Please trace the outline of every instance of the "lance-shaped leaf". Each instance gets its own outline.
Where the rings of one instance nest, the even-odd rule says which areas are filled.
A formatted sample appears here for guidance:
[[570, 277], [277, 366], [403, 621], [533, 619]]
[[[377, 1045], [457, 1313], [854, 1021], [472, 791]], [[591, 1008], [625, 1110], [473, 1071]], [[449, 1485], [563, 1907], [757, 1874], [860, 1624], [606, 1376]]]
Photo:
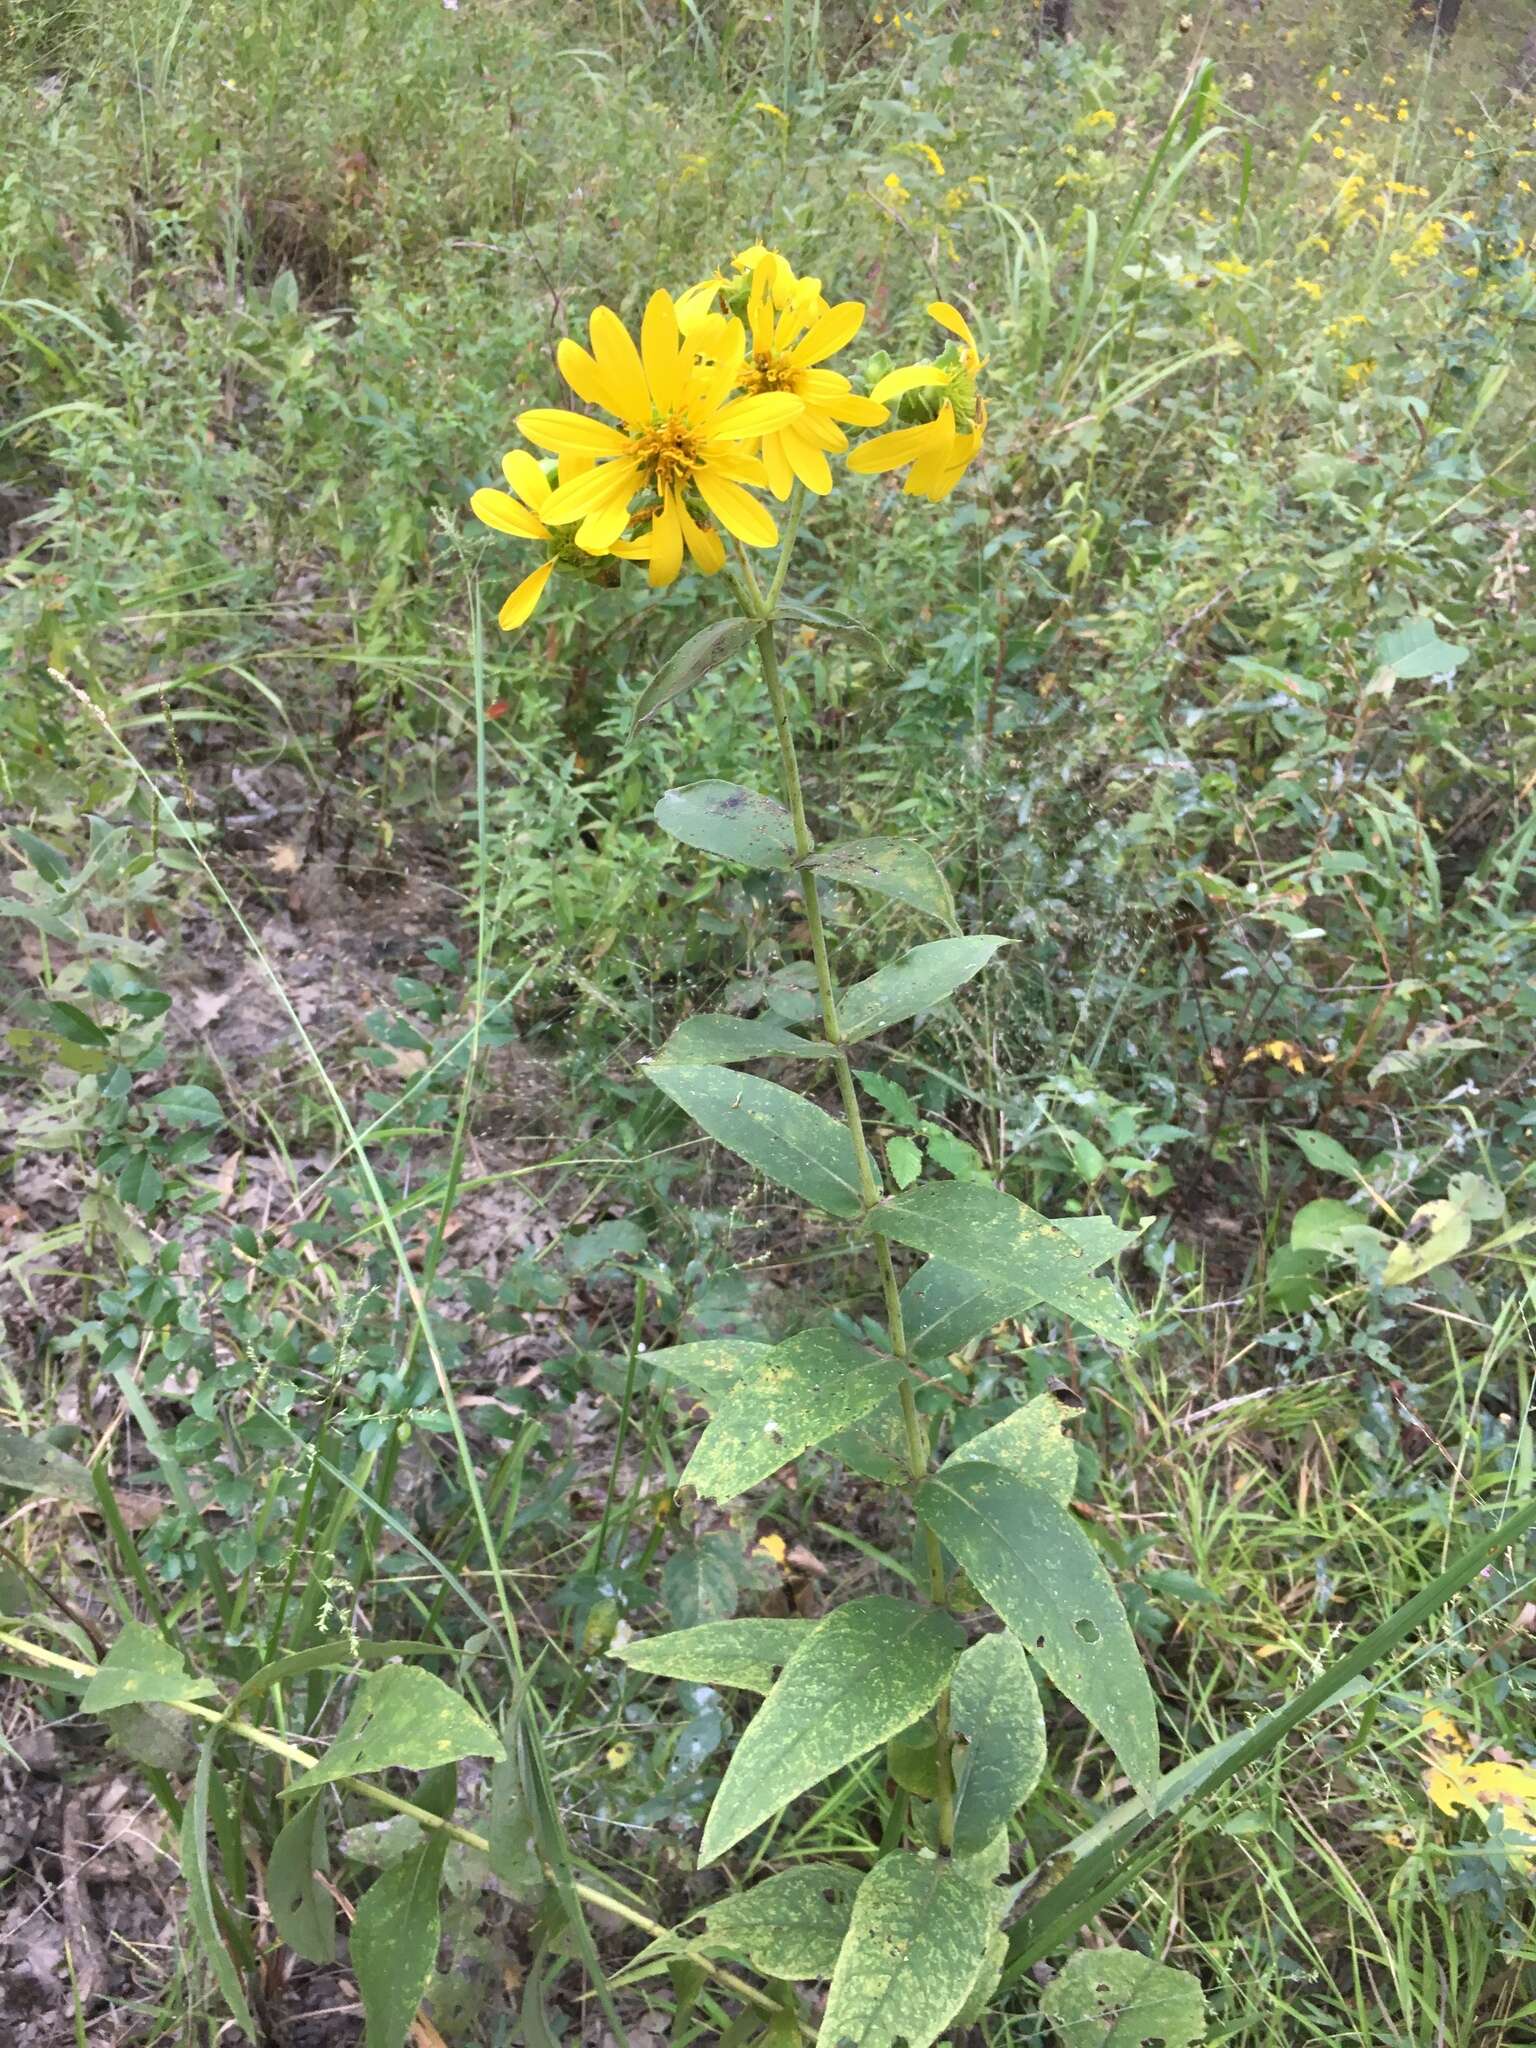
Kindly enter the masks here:
[[849, 1925], [853, 1900], [863, 1874], [840, 1864], [815, 1863], [793, 1868], [709, 1907], [704, 1917], [709, 1939], [728, 1944], [761, 1974], [788, 1981], [823, 1979], [832, 1974]]
[[645, 1069], [649, 1078], [711, 1136], [770, 1179], [834, 1215], [852, 1220], [863, 1212], [854, 1144], [847, 1126], [801, 1096], [765, 1078], [720, 1067], [652, 1064]]
[[659, 669], [638, 699], [631, 723], [637, 727], [667, 703], [686, 693], [704, 678], [750, 646], [759, 629], [757, 621], [739, 617], [729, 617], [712, 623], [690, 637]]
[[881, 1860], [866, 1876], [856, 1896], [848, 1932], [834, 1972], [817, 2048], [929, 2048], [960, 2011], [984, 1961], [1003, 1897], [982, 1879], [950, 1862], [900, 1851]]
[[880, 1744], [925, 1713], [946, 1685], [965, 1638], [956, 1624], [939, 1610], [882, 1595], [846, 1604], [824, 1619], [790, 1660], [736, 1748], [709, 1815], [700, 1848], [700, 1865], [707, 1865], [821, 1779]]
[[809, 626], [819, 632], [851, 641], [859, 653], [884, 664], [887, 658], [882, 644], [873, 631], [853, 615], [835, 608], [782, 598], [778, 603], [777, 615], [788, 622]]
[[781, 869], [790, 865], [796, 848], [790, 813], [773, 799], [734, 783], [710, 780], [667, 791], [654, 808], [654, 821], [673, 837], [690, 846], [756, 869]]
[[1006, 1630], [984, 1637], [969, 1647], [957, 1664], [951, 1687], [951, 1727], [957, 1739], [954, 1802], [954, 1846], [959, 1855], [973, 1854], [992, 1842], [1039, 1781], [1047, 1756], [1045, 1724], [1038, 1691], [1027, 1657], [1014, 1636]]
[[666, 1382], [675, 1382], [709, 1396], [722, 1396], [744, 1370], [770, 1355], [774, 1347], [769, 1343], [743, 1339], [722, 1338], [669, 1347], [647, 1355], [646, 1362], [654, 1374]]
[[696, 1013], [677, 1026], [654, 1057], [652, 1064], [681, 1065], [727, 1065], [768, 1057], [828, 1057], [832, 1048], [800, 1036], [772, 1019], [749, 1019], [725, 1013]]
[[123, 1624], [121, 1632], [88, 1684], [81, 1704], [88, 1713], [99, 1713], [129, 1705], [139, 1706], [199, 1699], [218, 1691], [213, 1682], [189, 1673], [181, 1652], [169, 1646], [155, 1630], [131, 1619]]
[[953, 931], [957, 925], [952, 893], [931, 854], [919, 846], [894, 837], [872, 837], [835, 843], [817, 851], [805, 865], [830, 881], [901, 902]]
[[358, 1906], [349, 1937], [349, 1957], [365, 2010], [365, 2048], [399, 2048], [411, 2027], [437, 1957], [440, 1937], [440, 1885], [448, 1837], [436, 1830], [421, 1846], [385, 1871], [368, 1890]]
[[220, 1928], [207, 1847], [213, 1755], [220, 1731], [215, 1727], [203, 1742], [193, 1783], [183, 1808], [179, 1840], [180, 1861], [186, 1886], [188, 1912], [199, 1943], [204, 1950], [221, 1993], [238, 2026], [252, 2043], [260, 2039], [245, 1996], [242, 1978]]
[[1194, 1976], [1131, 1950], [1097, 1949], [1076, 1951], [1044, 1992], [1039, 2006], [1065, 2048], [1176, 2048], [1193, 2048], [1206, 2037], [1206, 2014], [1203, 1990]]
[[320, 1759], [284, 1789], [284, 1797], [341, 1778], [394, 1767], [427, 1770], [470, 1755], [497, 1755], [501, 1743], [482, 1717], [436, 1676], [418, 1667], [391, 1665], [366, 1677], [336, 1738]]
[[1105, 1737], [1137, 1790], [1147, 1792], [1159, 1771], [1156, 1714], [1152, 1693], [1119, 1598], [1091, 1543], [1067, 1511], [1046, 1492], [998, 1465], [953, 1459], [918, 1491], [918, 1513], [964, 1568], [970, 1580], [1056, 1684]]
[[872, 1353], [836, 1329], [807, 1331], [773, 1348], [772, 1354], [743, 1373], [719, 1402], [682, 1478], [705, 1498], [720, 1501], [733, 1499], [813, 1446], [860, 1420], [898, 1387], [905, 1368], [899, 1361]]
[[635, 1671], [691, 1683], [730, 1687], [766, 1694], [774, 1684], [775, 1674], [806, 1641], [819, 1623], [809, 1619], [768, 1617], [707, 1623], [614, 1647], [612, 1653]]
[[985, 1462], [1000, 1466], [1050, 1495], [1062, 1508], [1069, 1505], [1076, 1491], [1078, 1456], [1076, 1445], [1064, 1433], [1062, 1404], [1055, 1394], [1047, 1392], [1024, 1403], [1001, 1422], [968, 1439], [954, 1450], [943, 1469], [947, 1470], [963, 1462]]
[[[1136, 1317], [1111, 1284], [1091, 1270], [1098, 1261], [1059, 1226], [999, 1190], [976, 1182], [928, 1182], [890, 1197], [871, 1213], [871, 1227], [881, 1234], [963, 1268], [996, 1285], [1034, 1289], [1041, 1300], [1113, 1342], [1130, 1345], [1139, 1329]], [[1133, 1233], [1119, 1233], [1121, 1245], [1133, 1242]]]
[[[963, 1349], [965, 1345], [1038, 1306], [1042, 1297], [1034, 1287], [993, 1280], [937, 1257], [926, 1262], [907, 1283], [902, 1293], [903, 1320], [911, 1356], [921, 1361], [943, 1358]], [[1126, 1234], [1103, 1217], [1058, 1218], [1054, 1225], [1073, 1240], [1092, 1267], [1115, 1255], [1127, 1242]]]
[[329, 1871], [323, 1797], [318, 1795], [296, 1810], [277, 1835], [267, 1866], [266, 1892], [273, 1923], [280, 1938], [298, 1955], [319, 1966], [335, 1959], [335, 1899], [323, 1878]]
[[1007, 939], [988, 935], [935, 940], [911, 949], [899, 959], [838, 995], [838, 1025], [845, 1041], [856, 1041], [937, 1005], [982, 969]]

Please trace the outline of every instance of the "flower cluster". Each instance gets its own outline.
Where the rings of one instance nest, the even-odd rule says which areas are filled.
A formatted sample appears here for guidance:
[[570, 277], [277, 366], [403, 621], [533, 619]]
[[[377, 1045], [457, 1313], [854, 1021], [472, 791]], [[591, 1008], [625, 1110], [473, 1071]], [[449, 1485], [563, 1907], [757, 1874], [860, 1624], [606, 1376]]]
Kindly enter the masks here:
[[[821, 497], [833, 489], [832, 457], [847, 456], [849, 470], [867, 475], [906, 469], [905, 491], [935, 500], [945, 498], [980, 452], [987, 412], [976, 385], [983, 360], [966, 319], [942, 300], [927, 309], [954, 339], [936, 360], [894, 369], [882, 358], [868, 394], [828, 364], [859, 335], [867, 309], [853, 299], [829, 304], [818, 278], [799, 276], [781, 254], [755, 244], [722, 270], [676, 296], [657, 289], [644, 307], [638, 343], [614, 311], [600, 306], [590, 316], [587, 347], [569, 337], [558, 344], [557, 364], [571, 392], [594, 412], [538, 407], [517, 416], [521, 435], [555, 462], [542, 464], [524, 449], [506, 455], [502, 468], [511, 491], [477, 490], [470, 509], [493, 530], [541, 544], [544, 557], [512, 592], [498, 615], [504, 630], [526, 623], [556, 570], [612, 582], [621, 560], [646, 561], [652, 586], [670, 585], [688, 562], [706, 577], [725, 567], [728, 539], [746, 547], [775, 546], [779, 529], [763, 495], [785, 502], [797, 487]], [[895, 428], [851, 448], [847, 430], [885, 426], [896, 406]]]

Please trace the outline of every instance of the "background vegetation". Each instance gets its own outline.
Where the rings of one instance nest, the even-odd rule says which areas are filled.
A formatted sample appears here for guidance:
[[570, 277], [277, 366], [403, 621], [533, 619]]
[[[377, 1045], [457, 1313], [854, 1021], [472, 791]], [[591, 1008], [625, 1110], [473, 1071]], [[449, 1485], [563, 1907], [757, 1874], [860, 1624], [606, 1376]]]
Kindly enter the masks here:
[[[674, 1501], [693, 1422], [643, 1352], [703, 1333], [779, 1335], [853, 1294], [851, 1277], [672, 1112], [635, 1066], [695, 1006], [806, 1015], [805, 985], [775, 953], [779, 882], [685, 862], [648, 821], [657, 787], [741, 769], [765, 721], [747, 669], [630, 734], [638, 691], [698, 619], [690, 586], [645, 598], [560, 582], [526, 635], [495, 635], [509, 554], [466, 518], [525, 405], [560, 402], [551, 350], [599, 299], [632, 316], [654, 281], [681, 288], [761, 233], [920, 352], [935, 291], [972, 311], [989, 355], [989, 462], [937, 515], [887, 492], [844, 494], [801, 542], [801, 574], [886, 637], [891, 665], [809, 636], [790, 666], [817, 719], [809, 798], [826, 821], [941, 841], [970, 925], [1015, 935], [1006, 966], [881, 1052], [885, 1111], [943, 1173], [984, 1172], [1044, 1211], [1155, 1219], [1122, 1269], [1148, 1331], [1132, 1357], [1080, 1345], [1052, 1321], [1001, 1330], [955, 1380], [978, 1427], [1003, 1386], [1081, 1394], [1079, 1501], [1152, 1660], [1168, 1764], [1278, 1703], [1531, 1489], [1533, 898], [1532, 322], [1536, 99], [1521, 88], [1522, 7], [1468, 8], [1452, 41], [1416, 34], [1399, 4], [1078, 7], [1069, 41], [1019, 7], [382, 5], [382, 0], [8, 0], [0, 14], [0, 515], [7, 527], [0, 698], [8, 1027], [2, 1048], [0, 1611], [87, 1663], [129, 1614], [163, 1626], [226, 1687], [287, 1651], [412, 1641], [493, 1714], [502, 1674], [483, 1654], [496, 1573], [520, 1614], [542, 1754], [575, 1867], [669, 1924], [712, 1895], [692, 1861], [732, 1711], [720, 1694], [635, 1678], [605, 1654], [618, 1632], [820, 1608], [905, 1570], [856, 1473], [813, 1454], [730, 1523]], [[1192, 1822], [1101, 1930], [1201, 1975], [1217, 2041], [1480, 2044], [1536, 2039], [1531, 1896], [1536, 1783], [1490, 1820], [1437, 1810], [1420, 1779], [1436, 1713], [1482, 1756], [1533, 1766], [1530, 1575], [1512, 1553], [1395, 1659]], [[160, 1844], [189, 1768], [174, 1726], [115, 1730], [13, 1660], [0, 1861], [0, 2011], [18, 2043], [205, 2040], [223, 2012]], [[593, 1954], [465, 1850], [428, 2011], [448, 2041], [716, 2039], [674, 1979], [622, 1976], [640, 1938], [600, 1913]], [[260, 1751], [214, 1829], [234, 1948], [260, 1964], [261, 2023], [292, 2044], [362, 2038], [350, 1980], [279, 1951], [258, 1906], [281, 1780]], [[1107, 1760], [1058, 1712], [1059, 1759], [1015, 1846], [1022, 1876], [1102, 1810]], [[857, 1846], [875, 1763], [801, 1804], [761, 1854]], [[347, 1704], [333, 1670], [314, 1668], [262, 1704], [276, 1733], [323, 1735]], [[338, 1882], [355, 1894], [399, 1843], [359, 1809]], [[977, 2039], [1043, 2040], [1027, 1982]], [[875, 931], [853, 900], [833, 905], [847, 956]]]

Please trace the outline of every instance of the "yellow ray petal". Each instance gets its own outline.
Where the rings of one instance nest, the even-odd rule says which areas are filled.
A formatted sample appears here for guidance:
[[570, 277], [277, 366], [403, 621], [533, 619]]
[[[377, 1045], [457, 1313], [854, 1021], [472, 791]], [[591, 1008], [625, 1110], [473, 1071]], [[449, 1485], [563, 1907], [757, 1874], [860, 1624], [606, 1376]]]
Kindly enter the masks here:
[[517, 425], [526, 438], [536, 445], [557, 452], [569, 451], [598, 457], [620, 455], [627, 453], [629, 442], [615, 428], [565, 409], [534, 409], [518, 415]]
[[483, 488], [473, 493], [469, 506], [474, 516], [493, 530], [526, 539], [549, 539], [546, 527], [538, 516], [515, 498], [499, 490]]
[[503, 473], [511, 489], [532, 510], [539, 512], [551, 494], [552, 487], [541, 466], [526, 450], [517, 449], [505, 454], [502, 464]]
[[585, 552], [596, 555], [607, 554], [622, 536], [629, 519], [629, 502], [634, 490], [632, 486], [608, 503], [598, 504], [577, 527], [574, 537], [577, 545]]
[[680, 498], [678, 502], [679, 517], [688, 552], [696, 567], [704, 575], [714, 575], [725, 565], [725, 546], [716, 531], [695, 521], [689, 512], [686, 503]]
[[793, 427], [784, 431], [778, 438], [796, 475], [809, 491], [818, 496], [827, 495], [832, 489], [832, 475], [824, 452]]
[[973, 353], [977, 353], [977, 345], [970, 326], [962, 314], [948, 302], [936, 300], [927, 305], [927, 313], [945, 329], [964, 341]]
[[865, 318], [865, 306], [860, 302], [846, 301], [835, 306], [815, 322], [793, 351], [793, 359], [798, 366], [809, 367], [845, 348], [858, 332]]
[[652, 524], [652, 546], [648, 581], [654, 587], [664, 587], [675, 581], [681, 570], [684, 550], [684, 535], [675, 498], [669, 492]]
[[942, 387], [947, 381], [943, 374], [933, 364], [917, 364], [891, 371], [877, 382], [870, 395], [877, 402], [886, 402], [897, 398], [912, 390]]
[[[764, 461], [746, 451], [742, 444], [717, 442], [710, 446], [709, 467], [714, 473], [732, 481], [757, 489], [768, 488], [768, 476]], [[768, 444], [765, 439], [764, 446], [765, 452]]]
[[664, 290], [656, 290], [647, 303], [642, 320], [641, 353], [646, 379], [653, 404], [664, 413], [671, 410], [678, 393], [680, 361], [678, 324], [672, 300]]
[[[941, 419], [895, 430], [859, 444], [848, 456], [848, 469], [857, 474], [877, 474], [898, 468], [940, 447], [947, 449], [952, 439], [952, 417], [947, 408]], [[947, 415], [951, 421], [947, 432], [940, 421]]]
[[594, 359], [572, 339], [560, 339], [557, 348], [557, 364], [561, 374], [576, 396], [586, 403], [598, 406], [609, 412], [617, 412], [618, 408], [612, 403], [608, 385]]
[[866, 427], [883, 424], [890, 416], [888, 407], [862, 395], [850, 392], [844, 397], [827, 402], [820, 408], [828, 418], [853, 426]]
[[762, 463], [772, 494], [781, 502], [787, 501], [793, 488], [794, 472], [782, 444], [782, 435], [776, 434], [764, 439], [762, 451]]
[[804, 411], [804, 401], [790, 393], [765, 392], [732, 400], [721, 408], [710, 423], [709, 434], [712, 439], [735, 440], [754, 438], [777, 430], [787, 425]]
[[624, 324], [610, 308], [600, 306], [590, 315], [589, 328], [593, 355], [600, 371], [619, 403], [609, 408], [627, 422], [637, 422], [648, 418], [650, 407], [643, 367], [638, 349]]
[[763, 547], [775, 545], [778, 536], [776, 524], [767, 509], [739, 485], [705, 469], [698, 472], [696, 478], [697, 487], [706, 504], [728, 531], [748, 545]]
[[559, 487], [546, 503], [543, 516], [550, 526], [565, 526], [587, 519], [593, 511], [615, 503], [627, 505], [638, 487], [639, 463], [631, 460], [602, 465]]
[[498, 614], [498, 625], [504, 630], [512, 630], [524, 624], [537, 606], [552, 572], [554, 564], [552, 558], [542, 563], [528, 574], [506, 599]]

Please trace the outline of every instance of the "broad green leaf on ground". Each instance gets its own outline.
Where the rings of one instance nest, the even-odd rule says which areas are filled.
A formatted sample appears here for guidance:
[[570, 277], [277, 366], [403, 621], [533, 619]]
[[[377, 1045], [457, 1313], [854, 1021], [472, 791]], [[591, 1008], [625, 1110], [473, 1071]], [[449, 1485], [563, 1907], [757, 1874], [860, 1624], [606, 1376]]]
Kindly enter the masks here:
[[654, 821], [673, 837], [690, 846], [754, 869], [781, 869], [791, 864], [795, 850], [794, 830], [788, 811], [775, 800], [734, 783], [710, 780], [667, 791], [654, 808]]
[[841, 1864], [813, 1863], [791, 1869], [708, 1907], [704, 1917], [709, 1939], [726, 1943], [760, 1974], [787, 1981], [822, 1979], [832, 1975], [848, 1926], [853, 1902], [862, 1874]]
[[1203, 1990], [1194, 1976], [1127, 1949], [1077, 1950], [1043, 1993], [1039, 2007], [1065, 2048], [1171, 2048], [1192, 2048], [1206, 2037], [1206, 2014]]
[[1015, 1637], [1007, 1630], [978, 1639], [959, 1659], [951, 1684], [951, 1727], [963, 1744], [956, 1752], [954, 1807], [954, 1847], [961, 1855], [978, 1852], [994, 1839], [1038, 1783], [1048, 1756], [1043, 1711], [1029, 1661]]
[[1432, 621], [1421, 617], [1412, 620], [1380, 637], [1377, 644], [1377, 659], [1382, 666], [1391, 668], [1401, 680], [1420, 680], [1434, 676], [1454, 674], [1469, 655], [1469, 648], [1442, 640]]
[[436, 1830], [419, 1848], [385, 1871], [366, 1892], [358, 1906], [349, 1937], [349, 1962], [364, 2003], [366, 2048], [402, 2048], [436, 1962], [440, 1936], [439, 1894], [447, 1836]]
[[896, 838], [874, 837], [836, 843], [818, 850], [805, 865], [828, 880], [899, 901], [953, 930], [957, 922], [952, 894], [933, 857], [925, 849]]
[[86, 1466], [55, 1445], [0, 1426], [0, 1485], [93, 1507], [97, 1505], [95, 1489]]
[[1001, 1422], [969, 1438], [952, 1452], [944, 1470], [966, 1461], [991, 1463], [1010, 1471], [1030, 1485], [1037, 1486], [1066, 1508], [1076, 1492], [1078, 1465], [1077, 1445], [1065, 1434], [1062, 1402], [1048, 1391], [1025, 1402]]
[[667, 1348], [646, 1355], [646, 1362], [656, 1375], [711, 1396], [721, 1395], [730, 1388], [742, 1372], [770, 1354], [774, 1348], [770, 1343], [722, 1337]]
[[209, 1807], [213, 1753], [220, 1731], [214, 1728], [202, 1744], [193, 1784], [184, 1804], [179, 1835], [179, 1851], [189, 1916], [226, 2004], [235, 2021], [253, 2043], [260, 2039], [246, 1999], [241, 1975], [220, 1930], [208, 1857]]
[[801, 1096], [762, 1077], [717, 1066], [652, 1065], [645, 1068], [649, 1078], [711, 1136], [770, 1179], [834, 1215], [851, 1220], [863, 1213], [858, 1170], [852, 1138], [846, 1125]]
[[729, 617], [709, 624], [689, 638], [656, 672], [636, 703], [631, 723], [636, 727], [669, 702], [688, 692], [709, 674], [750, 647], [759, 629], [756, 621], [741, 617]]
[[276, 1837], [267, 1865], [266, 1894], [273, 1923], [279, 1937], [302, 1958], [320, 1966], [335, 1959], [335, 1900], [327, 1884], [320, 1880], [329, 1870], [324, 1797], [319, 1794], [294, 1812]]
[[883, 646], [875, 633], [855, 616], [839, 609], [780, 598], [777, 607], [777, 617], [853, 642], [861, 654], [883, 663], [886, 659]]
[[770, 1019], [750, 1019], [725, 1013], [696, 1013], [679, 1024], [656, 1054], [651, 1065], [726, 1065], [768, 1057], [828, 1057], [828, 1047], [797, 1035]]
[[711, 1501], [731, 1500], [809, 1449], [864, 1417], [898, 1387], [905, 1367], [897, 1360], [872, 1353], [836, 1329], [808, 1330], [775, 1347], [770, 1357], [747, 1369], [720, 1399], [683, 1475], [683, 1481]]
[[730, 1687], [764, 1693], [772, 1689], [777, 1671], [808, 1639], [819, 1623], [798, 1618], [762, 1618], [710, 1623], [613, 1647], [612, 1653], [636, 1671], [697, 1684]]
[[855, 1899], [850, 1927], [834, 1971], [817, 2048], [929, 2048], [959, 2012], [985, 1959], [1003, 1897], [990, 1886], [947, 1861], [899, 1851], [880, 1860], [866, 1876]]
[[144, 1706], [154, 1702], [170, 1703], [206, 1697], [218, 1691], [210, 1680], [190, 1674], [180, 1651], [167, 1644], [156, 1630], [129, 1619], [87, 1686], [81, 1703], [85, 1712], [98, 1713], [127, 1705]]
[[974, 1585], [1055, 1683], [1106, 1739], [1137, 1790], [1147, 1792], [1159, 1773], [1157, 1726], [1153, 1696], [1120, 1600], [1092, 1544], [1067, 1511], [1047, 1493], [995, 1464], [952, 1461], [923, 1485], [917, 1497], [918, 1513], [962, 1565]]
[[999, 1929], [989, 1938], [988, 1949], [956, 2020], [957, 2027], [975, 2026], [985, 2017], [993, 2002], [1007, 1955], [1008, 1941], [1006, 1933]]
[[488, 1756], [500, 1753], [499, 1739], [480, 1715], [438, 1677], [416, 1666], [392, 1665], [370, 1674], [362, 1683], [336, 1739], [314, 1765], [285, 1788], [285, 1796], [342, 1778], [395, 1767], [426, 1770], [472, 1755]]
[[792, 1657], [737, 1746], [708, 1817], [700, 1849], [700, 1866], [710, 1863], [824, 1777], [882, 1743], [928, 1710], [948, 1681], [964, 1639], [957, 1625], [939, 1610], [886, 1596], [872, 1596], [844, 1605], [825, 1618]]
[[[1139, 1327], [1136, 1315], [1110, 1282], [1092, 1271], [1107, 1253], [1086, 1253], [1073, 1235], [1000, 1190], [971, 1182], [928, 1182], [884, 1200], [869, 1216], [872, 1229], [1003, 1287], [1034, 1290], [1042, 1301], [1114, 1343], [1133, 1344]], [[1136, 1238], [1097, 1218], [1106, 1244], [1112, 1231], [1120, 1249]]]
[[838, 994], [838, 1023], [844, 1042], [856, 1041], [936, 1006], [981, 970], [1008, 940], [988, 935], [934, 940], [911, 949], [899, 959]]
[[[922, 1361], [950, 1356], [981, 1336], [1037, 1307], [1042, 1297], [1034, 1287], [989, 1280], [945, 1259], [929, 1259], [908, 1281], [901, 1296], [905, 1331], [912, 1356]], [[1055, 1226], [1071, 1237], [1093, 1267], [1116, 1254], [1124, 1245], [1126, 1235], [1104, 1217], [1059, 1218]]]

